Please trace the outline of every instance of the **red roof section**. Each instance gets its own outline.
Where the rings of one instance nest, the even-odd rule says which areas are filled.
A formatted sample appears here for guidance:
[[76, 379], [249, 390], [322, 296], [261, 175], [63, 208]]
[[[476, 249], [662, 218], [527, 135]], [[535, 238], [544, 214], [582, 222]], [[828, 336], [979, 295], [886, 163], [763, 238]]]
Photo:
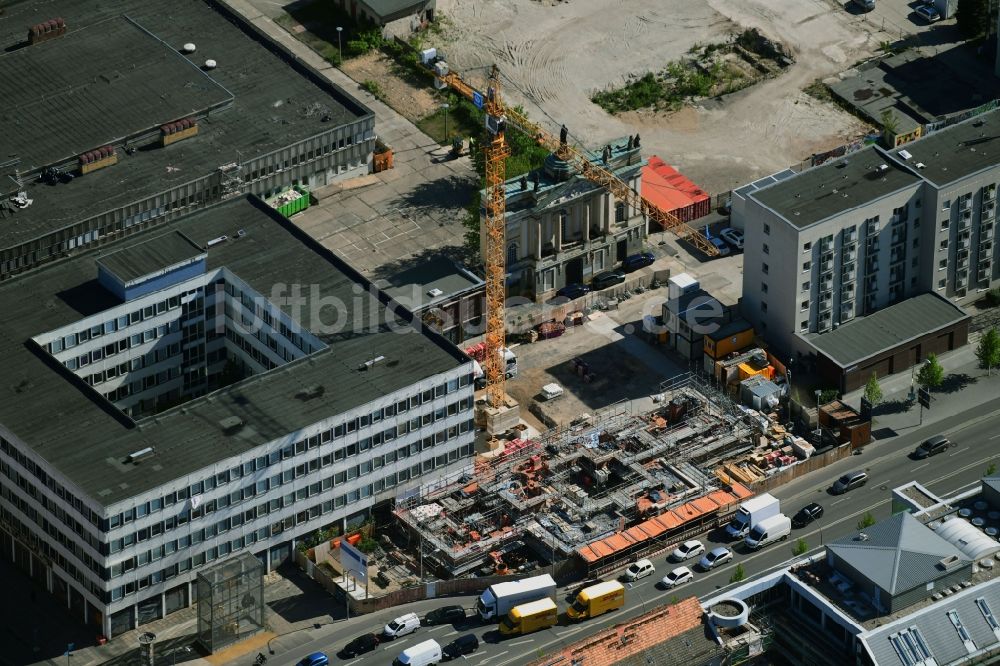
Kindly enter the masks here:
[[609, 555], [664, 532], [682, 527], [686, 523], [749, 498], [754, 494], [751, 490], [739, 483], [733, 483], [730, 490], [716, 490], [688, 502], [649, 519], [624, 531], [580, 547], [577, 552], [586, 562], [593, 563]]
[[617, 625], [571, 644], [560, 651], [532, 662], [529, 666], [547, 666], [557, 664], [564, 666], [574, 663], [600, 665], [611, 665], [677, 637], [702, 625], [703, 611], [697, 597], [690, 597], [671, 605], [660, 607], [631, 621]]
[[651, 156], [642, 170], [642, 195], [663, 210], [669, 212], [686, 208], [710, 199], [710, 195], [657, 156]]

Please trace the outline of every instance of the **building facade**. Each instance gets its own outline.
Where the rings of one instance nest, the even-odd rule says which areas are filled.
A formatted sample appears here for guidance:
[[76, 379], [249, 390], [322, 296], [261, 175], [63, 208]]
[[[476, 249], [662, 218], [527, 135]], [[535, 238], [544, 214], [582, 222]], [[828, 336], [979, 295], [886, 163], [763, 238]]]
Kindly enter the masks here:
[[[7, 340], [31, 340], [30, 345], [4, 344], [3, 358], [22, 389], [0, 408], [0, 553], [67, 605], [73, 615], [111, 637], [189, 605], [197, 571], [239, 553], [252, 552], [270, 569], [289, 557], [299, 540], [331, 525], [343, 530], [368, 518], [375, 504], [454, 481], [471, 471], [474, 452], [472, 362], [435, 332], [419, 328], [419, 321], [259, 200], [240, 198], [171, 222], [167, 234], [151, 231], [17, 277], [0, 288], [0, 300], [11, 317], [3, 324]], [[314, 300], [353, 297], [354, 332], [326, 331], [313, 317]], [[320, 286], [299, 312], [274, 297], [273, 283], [303, 284], [307, 278]], [[86, 317], [45, 290], [72, 291], [94, 312]], [[30, 318], [34, 298], [53, 304], [42, 315]], [[102, 280], [87, 280], [93, 263]], [[218, 240], [238, 226], [242, 235]]]
[[[647, 235], [645, 216], [601, 187], [574, 173], [568, 164], [550, 154], [542, 168], [522, 177], [509, 180], [505, 183], [507, 224], [506, 232], [508, 297], [521, 296], [538, 301], [548, 299], [560, 288], [570, 283], [587, 283], [595, 274], [617, 267], [626, 256], [641, 251]], [[610, 144], [608, 168], [641, 195], [642, 168], [645, 163], [638, 149], [627, 139]], [[599, 151], [588, 157], [596, 163], [603, 161]]]
[[857, 317], [868, 315], [921, 293], [934, 292], [962, 306], [979, 299], [982, 292], [999, 284], [995, 236], [996, 186], [1000, 178], [1000, 160], [976, 149], [976, 142], [1000, 127], [1000, 114], [991, 112], [945, 129], [891, 152], [871, 147], [746, 193], [743, 215], [746, 232], [743, 313], [767, 339], [787, 353], [811, 351], [807, 336], [829, 332]]

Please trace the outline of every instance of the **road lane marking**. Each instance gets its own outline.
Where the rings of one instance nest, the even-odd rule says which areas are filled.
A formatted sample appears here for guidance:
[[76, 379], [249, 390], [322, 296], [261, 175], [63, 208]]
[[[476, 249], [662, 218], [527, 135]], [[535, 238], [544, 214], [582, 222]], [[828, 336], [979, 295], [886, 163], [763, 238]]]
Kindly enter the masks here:
[[1000, 434], [996, 435], [995, 435], [989, 438], [990, 440], [991, 441], [1000, 438]]
[[508, 645], [512, 646], [524, 644], [532, 642], [534, 642], [534, 638], [528, 638], [519, 641], [513, 642], [508, 643]]
[[454, 635], [459, 633], [459, 631], [457, 630], [453, 630], [444, 635], [446, 636], [449, 636]]
[[579, 632], [587, 628], [586, 626], [579, 626], [559, 634], [557, 635], [564, 636], [568, 636]]
[[925, 463], [914, 468], [913, 471], [915, 471], [928, 466], [930, 465], [929, 461], [928, 463]]
[[447, 625], [439, 625], [428, 630], [432, 632], [445, 629]]
[[359, 658], [345, 664], [345, 666], [353, 666], [353, 664], [357, 664], [358, 663], [363, 659]]
[[485, 663], [493, 659], [501, 657], [506, 654], [510, 653], [509, 649], [499, 653], [485, 658], [482, 663]]
[[851, 498], [845, 497], [831, 502], [831, 506], [833, 506], [844, 501]]

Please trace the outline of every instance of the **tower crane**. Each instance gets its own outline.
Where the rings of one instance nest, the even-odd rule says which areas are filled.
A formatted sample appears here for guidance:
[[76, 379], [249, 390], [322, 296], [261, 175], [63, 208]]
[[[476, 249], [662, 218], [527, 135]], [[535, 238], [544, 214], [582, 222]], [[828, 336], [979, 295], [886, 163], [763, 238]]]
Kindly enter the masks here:
[[607, 168], [590, 160], [580, 151], [568, 143], [566, 127], [562, 127], [558, 137], [533, 122], [515, 108], [505, 106], [501, 100], [499, 67], [492, 65], [485, 95], [466, 82], [457, 73], [450, 71], [445, 63], [439, 62], [433, 67], [438, 89], [450, 88], [470, 101], [485, 112], [486, 141], [485, 152], [486, 193], [484, 230], [486, 235], [485, 251], [486, 321], [484, 370], [488, 405], [499, 408], [505, 403], [505, 285], [506, 267], [505, 244], [505, 160], [510, 154], [510, 148], [504, 137], [508, 125], [529, 136], [569, 165], [579, 174], [608, 191], [619, 201], [638, 211], [709, 256], [718, 256], [718, 250], [707, 238], [681, 220], [642, 196]]

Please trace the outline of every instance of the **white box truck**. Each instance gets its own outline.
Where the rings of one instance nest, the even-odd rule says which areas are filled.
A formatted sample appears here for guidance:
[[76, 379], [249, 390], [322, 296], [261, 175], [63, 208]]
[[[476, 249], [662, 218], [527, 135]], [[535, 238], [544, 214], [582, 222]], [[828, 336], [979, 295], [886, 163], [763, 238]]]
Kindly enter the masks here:
[[492, 619], [496, 621], [517, 605], [539, 600], [547, 597], [554, 600], [556, 591], [556, 583], [549, 573], [515, 581], [498, 583], [489, 587], [481, 594], [477, 604], [477, 610], [482, 620], [487, 621]]
[[745, 545], [751, 550], [757, 550], [778, 541], [786, 539], [791, 532], [791, 520], [783, 514], [779, 514], [762, 520], [753, 525], [745, 539]]
[[750, 499], [740, 505], [730, 522], [726, 527], [726, 533], [732, 539], [741, 539], [747, 535], [752, 526], [767, 518], [778, 515], [780, 511], [779, 500], [770, 494], [766, 493]]

